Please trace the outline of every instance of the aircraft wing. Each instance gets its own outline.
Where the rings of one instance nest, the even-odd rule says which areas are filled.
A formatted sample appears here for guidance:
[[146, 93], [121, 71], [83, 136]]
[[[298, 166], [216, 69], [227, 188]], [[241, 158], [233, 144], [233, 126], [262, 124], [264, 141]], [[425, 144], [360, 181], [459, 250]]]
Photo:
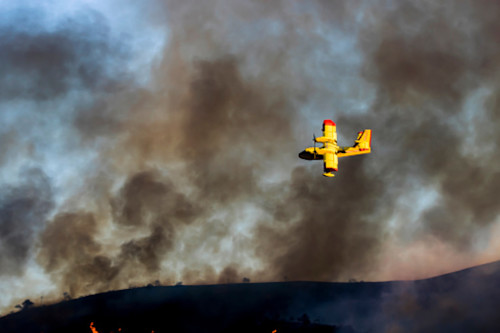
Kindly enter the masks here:
[[323, 136], [314, 139], [315, 141], [319, 143], [330, 144], [336, 144], [337, 140], [336, 125], [332, 120], [324, 120], [323, 127]]
[[358, 137], [355, 141], [355, 145], [351, 147], [341, 147], [337, 154], [338, 157], [342, 157], [358, 155], [371, 153], [371, 129], [367, 129], [358, 133]]
[[323, 155], [324, 163], [324, 171], [323, 175], [329, 177], [333, 177], [333, 173], [334, 171], [338, 171], [338, 158], [336, 154], [331, 152], [328, 152]]

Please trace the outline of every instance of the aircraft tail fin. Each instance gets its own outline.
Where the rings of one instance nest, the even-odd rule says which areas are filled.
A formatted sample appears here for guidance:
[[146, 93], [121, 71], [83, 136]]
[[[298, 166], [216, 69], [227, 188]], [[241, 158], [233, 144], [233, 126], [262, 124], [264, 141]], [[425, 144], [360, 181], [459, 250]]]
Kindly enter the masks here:
[[355, 142], [355, 146], [353, 147], [358, 147], [360, 151], [372, 150], [371, 149], [371, 129], [367, 129], [363, 131], [358, 133], [358, 137]]
[[372, 129], [366, 129], [363, 131], [359, 132], [356, 140], [354, 146], [350, 147], [343, 147], [343, 150], [338, 153], [338, 157], [352, 156], [356, 155], [365, 154], [371, 153], [371, 145]]

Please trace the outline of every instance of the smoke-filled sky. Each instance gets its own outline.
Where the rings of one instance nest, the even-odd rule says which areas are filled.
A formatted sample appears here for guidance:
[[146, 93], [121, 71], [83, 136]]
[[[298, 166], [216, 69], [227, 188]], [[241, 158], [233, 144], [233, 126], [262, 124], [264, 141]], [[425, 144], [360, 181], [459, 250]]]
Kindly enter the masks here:
[[[245, 276], [252, 281], [312, 280], [323, 281], [417, 279], [500, 259], [500, 207], [497, 190], [500, 186], [500, 99], [500, 4], [492, 1], [322, 1], [239, 1], [221, 0], [75, 1], [1, 1], [0, 7], [0, 310], [5, 313], [22, 300], [58, 299], [66, 292], [72, 297], [155, 282], [192, 284], [241, 282]], [[297, 154], [312, 143], [312, 133], [320, 134], [323, 118], [336, 121], [340, 145], [351, 145], [358, 130], [373, 129], [372, 155], [341, 159], [337, 178], [322, 178], [322, 164], [298, 159]]]

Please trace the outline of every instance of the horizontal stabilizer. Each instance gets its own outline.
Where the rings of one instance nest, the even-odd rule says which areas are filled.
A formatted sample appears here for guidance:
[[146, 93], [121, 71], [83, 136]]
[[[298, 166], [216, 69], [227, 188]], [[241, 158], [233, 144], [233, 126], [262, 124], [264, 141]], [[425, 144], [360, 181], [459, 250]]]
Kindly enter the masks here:
[[352, 156], [371, 153], [371, 129], [367, 129], [359, 133], [355, 141], [355, 145], [351, 147], [342, 147], [338, 153], [338, 157]]

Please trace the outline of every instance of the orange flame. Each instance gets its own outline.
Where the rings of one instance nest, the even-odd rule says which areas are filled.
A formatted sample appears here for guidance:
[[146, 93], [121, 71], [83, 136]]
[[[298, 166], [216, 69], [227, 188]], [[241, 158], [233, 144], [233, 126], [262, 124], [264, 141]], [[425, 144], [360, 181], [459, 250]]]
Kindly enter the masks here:
[[277, 330], [273, 330], [272, 333], [277, 333]]
[[93, 333], [99, 333], [94, 326], [94, 324], [92, 321], [90, 324], [90, 328], [92, 332]]
[[[97, 330], [94, 326], [94, 322], [91, 322], [90, 324], [90, 328], [92, 333], [100, 333]], [[118, 332], [120, 332], [123, 330], [120, 328], [118, 328]], [[276, 331], [273, 331], [273, 333], [276, 333]], [[151, 332], [154, 333], [154, 330]]]

